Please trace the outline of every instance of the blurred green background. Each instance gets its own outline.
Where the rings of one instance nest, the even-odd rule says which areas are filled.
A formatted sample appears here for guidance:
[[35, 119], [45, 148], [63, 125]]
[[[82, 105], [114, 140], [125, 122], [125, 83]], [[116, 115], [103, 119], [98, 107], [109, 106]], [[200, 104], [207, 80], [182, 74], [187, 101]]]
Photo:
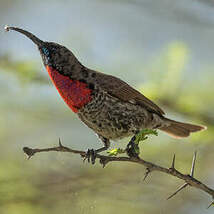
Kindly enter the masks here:
[[[208, 0], [176, 0], [153, 1], [149, 0], [135, 0], [131, 1], [123, 0], [106, 1], [100, 0], [69, 0], [54, 1], [0, 0], [0, 145], [0, 214], [28, 214], [49, 213], [53, 214], [64, 213], [104, 214], [115, 213], [153, 214], [214, 213], [213, 209], [205, 210], [211, 199], [206, 193], [189, 187], [167, 202], [166, 198], [183, 182], [173, 177], [156, 172], [152, 173], [146, 181], [142, 181], [145, 170], [142, 166], [126, 163], [112, 163], [103, 169], [98, 163], [94, 166], [83, 162], [78, 155], [59, 153], [46, 153], [38, 154], [28, 162], [22, 151], [23, 146], [44, 148], [57, 145], [58, 138], [61, 137], [63, 144], [78, 149], [99, 148], [101, 145], [94, 133], [83, 124], [79, 120], [64, 103], [51, 83], [43, 66], [38, 51], [30, 40], [15, 32], [5, 33], [3, 28], [5, 24], [21, 27], [34, 33], [43, 40], [54, 41], [64, 45], [71, 49], [84, 65], [100, 71], [118, 76], [140, 90], [147, 96], [152, 99], [162, 107], [170, 118], [207, 125], [208, 130], [194, 135], [184, 140], [175, 140], [161, 133], [156, 137], [152, 137], [141, 146], [142, 157], [147, 160], [168, 167], [175, 152], [176, 154], [176, 167], [184, 173], [189, 173], [193, 152], [197, 149], [198, 155], [195, 176], [200, 180], [214, 188], [213, 144], [214, 118], [213, 110], [214, 106], [213, 94], [214, 90], [214, 52], [214, 1]], [[113, 142], [112, 147], [124, 147], [129, 139], [125, 139], [120, 142]]]

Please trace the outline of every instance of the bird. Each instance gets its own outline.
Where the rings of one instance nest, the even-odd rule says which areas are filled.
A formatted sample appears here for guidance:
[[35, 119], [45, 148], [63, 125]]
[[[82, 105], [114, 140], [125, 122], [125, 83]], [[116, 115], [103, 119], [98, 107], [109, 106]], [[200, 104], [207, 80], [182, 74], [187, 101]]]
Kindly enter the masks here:
[[30, 32], [16, 27], [5, 26], [5, 31], [11, 30], [16, 31], [28, 37], [38, 48], [44, 65], [54, 85], [65, 102], [70, 108], [80, 119], [84, 123], [98, 135], [104, 146], [98, 149], [88, 149], [87, 155], [90, 156], [93, 164], [97, 154], [106, 150], [110, 147], [110, 141], [120, 139], [127, 137], [133, 136], [127, 146], [129, 149], [128, 155], [138, 157], [137, 153], [133, 151], [133, 142], [140, 130], [147, 129], [164, 131], [169, 135], [175, 138], [183, 138], [188, 137], [190, 133], [200, 131], [207, 128], [204, 126], [180, 122], [165, 117], [165, 112], [156, 104], [124, 81], [114, 76], [93, 70], [83, 65], [69, 49], [62, 45], [52, 42], [43, 41]]

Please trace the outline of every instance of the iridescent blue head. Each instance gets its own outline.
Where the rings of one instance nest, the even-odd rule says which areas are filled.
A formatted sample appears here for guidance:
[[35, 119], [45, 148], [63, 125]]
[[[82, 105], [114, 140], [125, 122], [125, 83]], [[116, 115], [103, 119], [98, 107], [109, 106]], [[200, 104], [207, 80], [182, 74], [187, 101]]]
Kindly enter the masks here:
[[51, 42], [43, 42], [42, 46], [39, 46], [39, 50], [43, 60], [44, 65], [47, 66], [45, 65], [53, 66], [55, 63], [57, 56], [60, 56], [60, 49], [64, 47], [59, 45], [59, 44]]
[[50, 55], [50, 53], [47, 47], [42, 47], [41, 49], [43, 53], [46, 57], [49, 57]]
[[45, 45], [46, 46], [39, 47], [40, 53], [42, 57], [44, 65], [49, 65], [50, 63], [51, 56], [49, 48]]

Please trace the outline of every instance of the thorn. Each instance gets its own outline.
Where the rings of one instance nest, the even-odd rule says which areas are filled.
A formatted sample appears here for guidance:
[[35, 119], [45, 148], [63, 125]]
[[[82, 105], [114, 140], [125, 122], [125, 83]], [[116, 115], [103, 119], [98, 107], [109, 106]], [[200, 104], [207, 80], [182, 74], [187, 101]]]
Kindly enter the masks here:
[[208, 210], [213, 204], [214, 206], [214, 201], [211, 203], [210, 204], [207, 208]]
[[103, 163], [103, 168], [105, 168], [106, 164], [107, 163]]
[[151, 171], [150, 168], [146, 168], [145, 177], [144, 175], [143, 181], [145, 181], [148, 176], [149, 175]]
[[61, 139], [59, 137], [59, 147], [63, 147], [62, 142], [61, 144]]
[[195, 165], [197, 152], [195, 150], [192, 163], [191, 172], [190, 174], [192, 178], [194, 175]]
[[171, 169], [175, 169], [175, 155], [174, 153], [173, 158], [171, 168]]
[[171, 199], [173, 197], [179, 192], [188, 186], [190, 184], [185, 183], [180, 187], [171, 195], [167, 198], [167, 200]]
[[27, 155], [27, 160], [30, 160], [32, 156], [33, 155]]
[[100, 164], [101, 164], [104, 169], [107, 164], [109, 162], [104, 158], [100, 158]]

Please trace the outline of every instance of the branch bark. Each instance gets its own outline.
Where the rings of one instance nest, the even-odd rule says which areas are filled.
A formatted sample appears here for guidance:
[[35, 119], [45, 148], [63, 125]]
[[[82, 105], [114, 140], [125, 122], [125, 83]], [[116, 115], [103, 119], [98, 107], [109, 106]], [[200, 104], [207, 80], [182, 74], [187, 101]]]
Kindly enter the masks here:
[[[179, 171], [175, 169], [175, 156], [174, 154], [171, 166], [172, 167], [166, 168], [168, 167], [163, 167], [148, 161], [146, 161], [140, 158], [132, 157], [119, 157], [103, 155], [97, 154], [96, 157], [100, 160], [100, 164], [102, 164], [103, 168], [109, 163], [112, 162], [129, 162], [138, 164], [142, 165], [146, 167], [146, 171], [144, 179], [145, 180], [146, 178], [151, 172], [156, 171], [163, 172], [163, 173], [171, 175], [180, 179], [184, 181], [185, 183], [180, 187], [171, 195], [166, 199], [168, 199], [172, 198], [174, 196], [179, 192], [185, 188], [189, 186], [194, 187], [203, 191], [210, 195], [212, 198], [213, 201], [214, 200], [214, 190], [195, 178], [193, 177], [195, 168], [196, 158], [196, 152], [195, 152], [192, 163], [192, 166], [190, 174], [184, 174]], [[28, 156], [28, 160], [29, 159], [37, 153], [44, 152], [56, 151], [59, 152], [67, 152], [81, 155], [82, 158], [86, 159], [87, 152], [78, 150], [76, 150], [63, 146], [59, 138], [59, 146], [50, 148], [38, 149], [39, 148], [33, 149], [28, 147], [24, 147], [23, 149], [24, 153]], [[208, 208], [214, 205], [214, 201], [208, 206]]]

